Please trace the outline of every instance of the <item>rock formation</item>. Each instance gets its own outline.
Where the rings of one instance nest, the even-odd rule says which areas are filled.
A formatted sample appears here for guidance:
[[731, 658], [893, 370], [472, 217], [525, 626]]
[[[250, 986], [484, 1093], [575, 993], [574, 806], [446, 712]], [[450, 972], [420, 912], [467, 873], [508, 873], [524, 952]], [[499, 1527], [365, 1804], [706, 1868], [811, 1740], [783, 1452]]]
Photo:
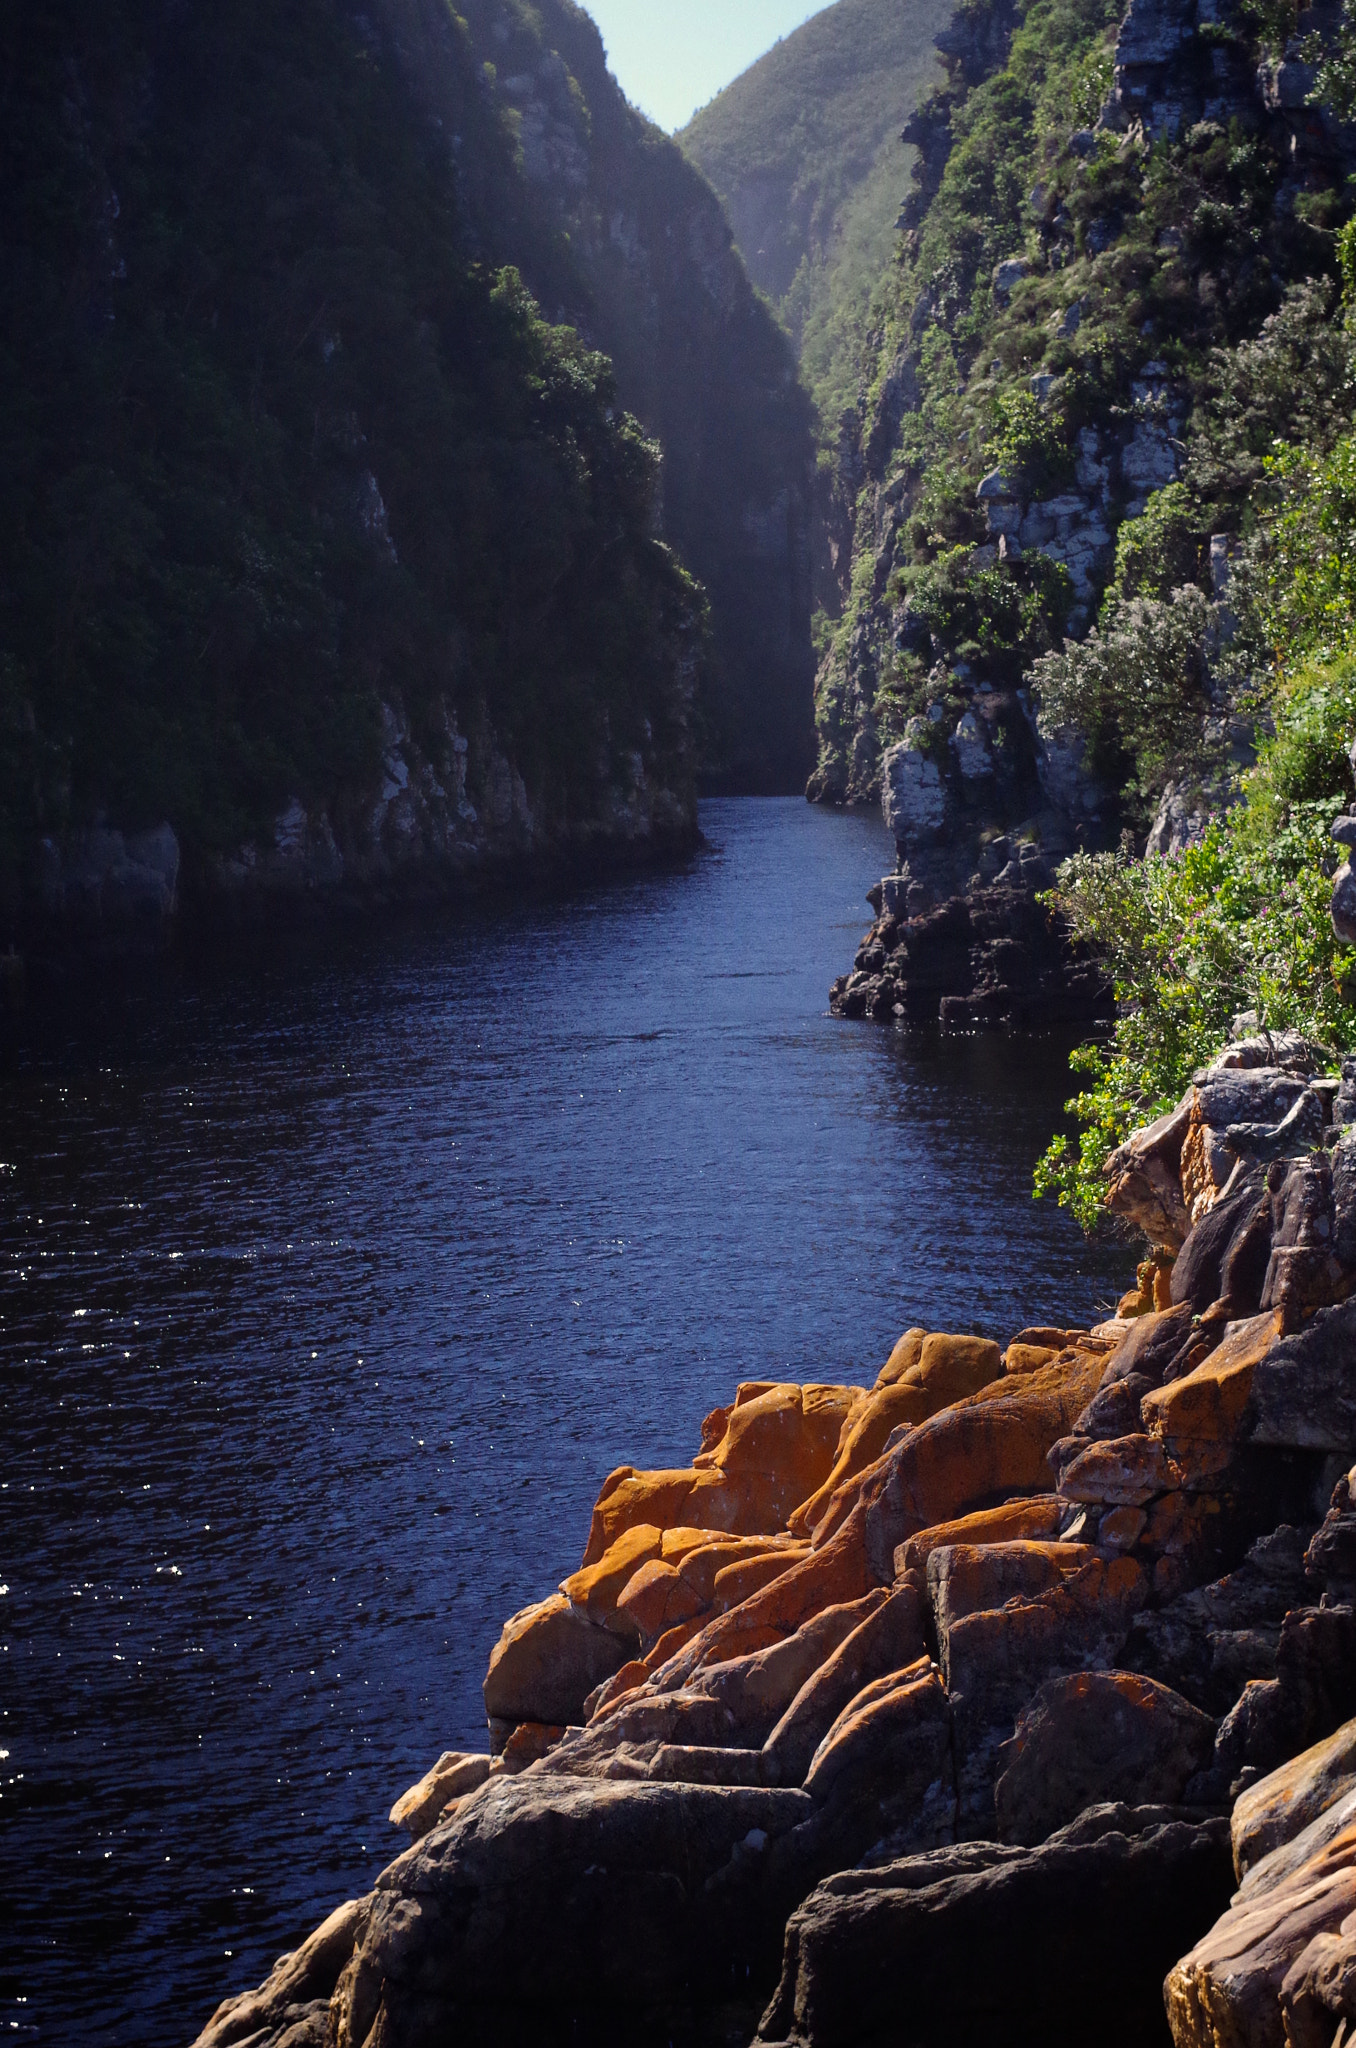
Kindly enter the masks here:
[[1167, 2038], [1162, 1986], [1178, 2047], [1330, 2042], [1356, 2012], [1349, 1918], [1356, 1908], [1356, 1398], [1356, 1124], [1315, 1047], [1261, 1033], [1232, 1045], [1197, 1078], [1177, 1112], [1134, 1137], [1111, 1164], [1109, 1206], [1149, 1227], [1156, 1248], [1114, 1318], [1094, 1329], [1027, 1328], [1007, 1342], [910, 1329], [870, 1385], [748, 1383], [706, 1421], [689, 1468], [615, 1471], [601, 1489], [579, 1571], [506, 1625], [486, 1677], [487, 1753], [445, 1755], [392, 1813], [414, 1839], [365, 1898], [342, 1908], [253, 1995], [220, 2008], [198, 2048], [419, 2048], [432, 2041], [859, 2044], [897, 2041], [902, 1996], [919, 2043], [997, 2036], [1035, 2044], [1086, 2027], [1127, 2048]]

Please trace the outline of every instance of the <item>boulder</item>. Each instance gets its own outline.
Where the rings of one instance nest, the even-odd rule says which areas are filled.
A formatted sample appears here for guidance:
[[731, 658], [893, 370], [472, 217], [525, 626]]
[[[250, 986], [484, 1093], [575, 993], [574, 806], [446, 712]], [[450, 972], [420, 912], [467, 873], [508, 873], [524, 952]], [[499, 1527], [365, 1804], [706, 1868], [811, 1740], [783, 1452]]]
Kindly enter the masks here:
[[907, 1537], [1013, 1495], [1031, 1496], [1048, 1490], [1047, 1452], [1055, 1441], [1065, 1435], [1098, 1386], [1104, 1364], [1103, 1352], [1078, 1350], [1069, 1364], [1057, 1363], [1028, 1375], [1001, 1378], [911, 1431], [861, 1476], [843, 1487], [815, 1529], [816, 1546], [827, 1539], [860, 1499], [865, 1509], [867, 1550], [872, 1570], [883, 1583], [892, 1574], [894, 1551]]
[[1145, 1428], [1174, 1453], [1200, 1445], [1216, 1445], [1227, 1451], [1244, 1435], [1257, 1368], [1277, 1344], [1281, 1328], [1279, 1313], [1272, 1311], [1226, 1327], [1222, 1340], [1206, 1359], [1181, 1378], [1146, 1395], [1140, 1407]]
[[1020, 1715], [1013, 1739], [999, 1750], [995, 1802], [1000, 1840], [1029, 1844], [1040, 1842], [1089, 1806], [1122, 1800], [1176, 1806], [1193, 1776], [1210, 1762], [1215, 1729], [1213, 1720], [1165, 1686], [1124, 1671], [1093, 1671], [1047, 1681]]
[[[833, 1495], [845, 1481], [876, 1461], [894, 1430], [918, 1425], [947, 1407], [999, 1379], [1003, 1369], [999, 1345], [982, 1338], [935, 1333], [924, 1337], [914, 1356], [853, 1412], [835, 1462], [820, 1488], [791, 1516], [791, 1530], [806, 1533], [813, 1530]], [[905, 1346], [912, 1350], [911, 1334], [901, 1341], [885, 1370], [890, 1373]]]
[[416, 1841], [434, 1825], [450, 1801], [467, 1796], [488, 1779], [492, 1761], [490, 1755], [446, 1752], [420, 1781], [397, 1801], [389, 1816], [391, 1825], [406, 1829]]
[[560, 1592], [579, 1610], [592, 1619], [607, 1624], [615, 1617], [619, 1597], [641, 1566], [662, 1553], [664, 1531], [652, 1524], [637, 1524], [619, 1537], [596, 1563], [576, 1573], [561, 1583]]
[[[1305, 1970], [1317, 1960], [1311, 1947], [1317, 1937], [1336, 1937], [1356, 1908], [1356, 1820], [1346, 1799], [1251, 1867], [1228, 1911], [1170, 1972], [1164, 1994], [1176, 2048], [1215, 2048], [1221, 2042], [1246, 2044], [1246, 2048], [1286, 2048], [1296, 2037], [1287, 2027], [1288, 2007], [1300, 2006], [1302, 2023], [1314, 2021], [1313, 2005], [1322, 1999], [1323, 1972]], [[1330, 2012], [1324, 2041], [1332, 2041], [1341, 2012]], [[1343, 1973], [1339, 1970], [1335, 1987], [1341, 1996]]]
[[1305, 1328], [1270, 1347], [1258, 1362], [1251, 1383], [1252, 1414], [1251, 1441], [1260, 1444], [1346, 1453], [1356, 1451], [1356, 1304], [1355, 1300], [1319, 1310]]
[[706, 1623], [670, 1660], [655, 1671], [655, 1683], [682, 1684], [699, 1669], [768, 1648], [827, 1610], [856, 1602], [877, 1591], [887, 1581], [871, 1573], [866, 1556], [864, 1518], [859, 1509], [829, 1544], [815, 1550], [737, 1608]]
[[507, 1622], [492, 1653], [483, 1689], [487, 1717], [510, 1728], [524, 1721], [561, 1725], [582, 1723], [586, 1697], [627, 1660], [626, 1646], [615, 1633], [586, 1619], [561, 1593], [522, 1611]]
[[642, 1472], [625, 1466], [608, 1477], [595, 1506], [582, 1568], [595, 1567], [626, 1533], [646, 1523], [666, 1531], [683, 1525], [738, 1535], [774, 1534], [783, 1530], [792, 1511], [821, 1485], [834, 1461], [845, 1421], [865, 1393], [858, 1387], [753, 1383], [741, 1386], [732, 1408], [716, 1413], [723, 1426], [717, 1442], [700, 1453], [689, 1470]]
[[886, 1866], [845, 1871], [822, 1882], [794, 1915], [787, 1930], [781, 1982], [757, 2034], [762, 2048], [869, 2048], [906, 2040], [922, 2044], [1001, 2042], [1032, 2048], [1094, 2034], [1104, 2048], [1142, 2048], [1163, 2038], [1162, 1980], [1189, 1929], [1206, 1927], [1229, 1896], [1231, 1878], [1225, 1821], [1194, 1823], [1156, 1809], [1097, 1808], [1036, 1849], [972, 1843], [909, 1857]]
[[[330, 2000], [351, 1957], [372, 1901], [350, 1901], [334, 1911], [297, 1951], [281, 1957], [263, 1986], [257, 1991], [223, 2002], [192, 2048], [241, 2048], [266, 2040], [280, 2040], [290, 2029], [297, 2029], [297, 2048], [301, 2048], [300, 2028], [318, 2022], [322, 2030], [327, 2020]], [[315, 2038], [324, 2043], [323, 2030]]]
[[420, 2048], [432, 2040], [454, 2040], [464, 2048], [552, 2048], [580, 2039], [614, 2048], [706, 2035], [716, 2010], [741, 1997], [761, 2003], [775, 1982], [786, 1915], [820, 1874], [803, 1825], [815, 1808], [803, 1791], [608, 1781], [531, 1772], [491, 1784], [454, 1819], [392, 1865], [360, 1912], [356, 1945], [333, 1998], [329, 2018], [331, 2048]]
[[954, 1834], [954, 1791], [949, 1700], [936, 1668], [925, 1655], [910, 1667], [885, 1676], [863, 1690], [838, 1717], [815, 1752], [805, 1782], [806, 1792], [821, 1806], [830, 1800], [859, 1809], [868, 1803], [879, 1810], [875, 1817], [880, 1832], [899, 1825], [949, 1840]]
[[914, 1665], [924, 1653], [924, 1601], [917, 1585], [907, 1583], [885, 1598], [808, 1676], [763, 1744], [766, 1782], [777, 1784], [802, 1784], [817, 1749], [841, 1713], [866, 1686], [886, 1673]]
[[1008, 1502], [997, 1508], [984, 1509], [923, 1531], [898, 1546], [893, 1560], [896, 1579], [913, 1570], [924, 1571], [933, 1550], [959, 1545], [984, 1545], [1023, 1541], [1054, 1540], [1059, 1534], [1064, 1508], [1056, 1494], [1045, 1494]]
[[[759, 1748], [801, 1691], [844, 1642], [870, 1621], [889, 1598], [883, 1588], [857, 1601], [828, 1608], [804, 1623], [792, 1636], [750, 1655], [703, 1667], [688, 1681], [692, 1690], [720, 1701], [730, 1713], [739, 1740]], [[911, 1645], [921, 1652], [922, 1632], [918, 1598], [914, 1595]]]
[[1170, 1488], [1169, 1464], [1162, 1443], [1142, 1433], [1093, 1443], [1067, 1464], [1061, 1466], [1058, 1489], [1059, 1497], [1067, 1501], [1139, 1507]]
[[1313, 1821], [1356, 1794], [1356, 1721], [1347, 1723], [1333, 1735], [1299, 1755], [1243, 1793], [1234, 1807], [1231, 1830], [1235, 1868], [1241, 1882], [1261, 1860], [1305, 1831]]

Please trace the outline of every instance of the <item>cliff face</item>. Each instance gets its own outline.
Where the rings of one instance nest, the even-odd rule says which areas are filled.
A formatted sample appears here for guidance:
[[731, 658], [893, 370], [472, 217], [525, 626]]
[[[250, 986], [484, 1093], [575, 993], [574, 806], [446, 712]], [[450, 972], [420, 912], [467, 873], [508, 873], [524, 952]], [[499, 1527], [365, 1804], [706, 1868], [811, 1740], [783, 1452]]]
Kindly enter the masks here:
[[606, 71], [596, 30], [576, 9], [473, 8], [465, 18], [410, 0], [352, 18], [323, 0], [273, 10], [239, 0], [203, 19], [156, 0], [66, 3], [0, 33], [7, 126], [0, 233], [9, 284], [1, 317], [5, 570], [0, 602], [0, 903], [4, 940], [159, 931], [177, 899], [223, 891], [241, 901], [443, 885], [511, 861], [629, 859], [694, 843], [697, 759], [746, 785], [794, 786], [809, 754], [808, 415], [785, 341], [747, 283], [714, 197], [680, 155], [628, 108]]
[[1350, 1969], [1356, 1676], [1351, 1459], [1356, 1455], [1356, 1079], [1325, 1075], [1322, 1052], [1289, 1033], [1231, 1043], [1167, 1116], [1111, 1161], [1108, 1201], [1155, 1246], [1114, 1316], [1095, 1329], [1027, 1328], [1007, 1341], [911, 1329], [870, 1385], [747, 1384], [707, 1420], [688, 1469], [614, 1472], [600, 1490], [580, 1568], [505, 1626], [485, 1679], [488, 1751], [445, 1754], [391, 1814], [415, 1839], [365, 1899], [344, 1905], [254, 1994], [222, 2005], [197, 2048], [415, 2048], [450, 2035], [469, 2043], [759, 2043], [834, 2048], [906, 2037], [930, 2048], [995, 2032], [1036, 2048], [1095, 2008], [1098, 2039], [1133, 2048], [1175, 2037], [1177, 2048], [1328, 2046], [1356, 2011]]
[[[1090, 629], [1113, 572], [1121, 529], [1184, 472], [1188, 437], [1220, 379], [1217, 355], [1256, 338], [1304, 279], [1330, 280], [1352, 135], [1305, 99], [1315, 80], [1296, 39], [1269, 46], [1256, 18], [1229, 0], [1196, 7], [1135, 2], [1123, 20], [1100, 0], [1042, 0], [1024, 10], [969, 4], [940, 39], [949, 81], [908, 126], [919, 155], [896, 268], [865, 367], [863, 397], [839, 467], [854, 532], [841, 583], [843, 617], [816, 684], [820, 755], [810, 793], [829, 802], [884, 802], [903, 853], [954, 846], [964, 876], [981, 832], [1007, 829], [1058, 852], [1114, 834], [1119, 825], [1116, 763], [1086, 759], [1075, 736], [1041, 737], [1026, 682], [1037, 657]], [[1145, 538], [1154, 573], [1218, 598], [1243, 507], [1222, 473], [1200, 484], [1178, 562], [1162, 536]]]
[[529, 7], [498, 0], [471, 0], [456, 18], [434, 0], [382, 0], [381, 8], [416, 94], [449, 139], [475, 235], [492, 260], [515, 263], [551, 317], [572, 324], [614, 363], [620, 397], [664, 447], [661, 529], [708, 594], [711, 654], [701, 693], [704, 774], [730, 788], [793, 790], [813, 752], [810, 632], [810, 497], [813, 481], [810, 411], [782, 333], [750, 287], [717, 198], [677, 147], [632, 109], [607, 70], [599, 32], [589, 17], [565, 0]]

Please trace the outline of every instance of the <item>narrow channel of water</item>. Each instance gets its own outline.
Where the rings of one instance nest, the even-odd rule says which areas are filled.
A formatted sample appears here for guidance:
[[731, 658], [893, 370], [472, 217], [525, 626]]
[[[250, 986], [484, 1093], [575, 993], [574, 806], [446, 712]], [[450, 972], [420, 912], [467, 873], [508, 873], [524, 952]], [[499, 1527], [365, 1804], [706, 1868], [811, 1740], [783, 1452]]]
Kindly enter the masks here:
[[745, 1378], [867, 1379], [909, 1322], [1009, 1335], [1024, 1322], [1087, 1318], [1125, 1286], [1129, 1255], [1089, 1251], [1065, 1217], [1029, 1199], [1030, 1169], [1069, 1089], [1062, 1044], [926, 1038], [828, 1019], [825, 996], [869, 918], [862, 895], [893, 853], [880, 822], [771, 799], [707, 805], [708, 852], [688, 870], [501, 917], [461, 917], [299, 948], [289, 959], [174, 974], [65, 1013], [35, 1010], [0, 1073], [0, 2030], [60, 2048], [188, 2040], [221, 1997], [250, 1986], [335, 1903], [364, 1889], [402, 1844], [385, 1821], [391, 1802], [444, 1749], [483, 1741], [479, 1686], [499, 1623], [577, 1564], [598, 1484], [613, 1465], [688, 1462], [704, 1415]]

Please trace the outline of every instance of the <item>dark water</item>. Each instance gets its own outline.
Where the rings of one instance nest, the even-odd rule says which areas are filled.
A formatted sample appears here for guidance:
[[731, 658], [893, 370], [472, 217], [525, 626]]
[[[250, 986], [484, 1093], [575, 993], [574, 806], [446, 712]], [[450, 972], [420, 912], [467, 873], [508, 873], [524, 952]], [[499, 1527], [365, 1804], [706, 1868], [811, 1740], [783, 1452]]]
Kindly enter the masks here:
[[1059, 1045], [923, 1041], [826, 1017], [825, 992], [866, 922], [862, 893], [890, 851], [878, 821], [767, 801], [714, 803], [704, 817], [713, 850], [687, 873], [600, 892], [580, 902], [345, 940], [288, 960], [196, 973], [33, 1016], [0, 1077], [0, 2033], [57, 2044], [186, 2042], [224, 1994], [249, 1986], [333, 1904], [365, 1887], [402, 1844], [384, 1819], [393, 1800], [446, 1747], [480, 1744], [479, 1685], [499, 1622], [577, 1564], [598, 1483], [615, 1463], [687, 1462], [703, 1415], [745, 1377], [864, 1377], [910, 1321], [1008, 1335], [1027, 1320], [1084, 1318], [1125, 1284], [1126, 1259], [1091, 1255], [1061, 1215], [1028, 1199], [1030, 1167], [1068, 1089]]

